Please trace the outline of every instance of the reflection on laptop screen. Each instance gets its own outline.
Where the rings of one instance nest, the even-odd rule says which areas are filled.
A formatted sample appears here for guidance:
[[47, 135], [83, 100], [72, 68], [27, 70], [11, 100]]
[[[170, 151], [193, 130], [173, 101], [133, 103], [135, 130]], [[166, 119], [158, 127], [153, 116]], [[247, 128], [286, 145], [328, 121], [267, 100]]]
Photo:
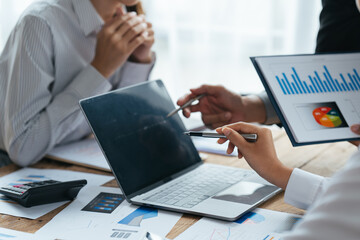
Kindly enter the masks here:
[[80, 103], [83, 110], [105, 154], [107, 159], [125, 194], [129, 195], [143, 188], [166, 178], [201, 161], [197, 152], [190, 138], [182, 133], [186, 130], [180, 118], [177, 114], [169, 118], [165, 117], [169, 112], [175, 108], [162, 82], [158, 80], [118, 90], [99, 96], [83, 100]]

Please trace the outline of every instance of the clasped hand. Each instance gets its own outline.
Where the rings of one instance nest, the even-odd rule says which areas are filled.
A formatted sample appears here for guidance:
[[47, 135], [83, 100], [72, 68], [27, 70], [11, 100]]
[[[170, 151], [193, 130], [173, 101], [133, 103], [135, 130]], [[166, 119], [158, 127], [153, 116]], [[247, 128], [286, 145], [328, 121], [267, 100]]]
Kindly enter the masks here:
[[106, 78], [110, 77], [120, 66], [124, 64], [129, 57], [133, 61], [141, 63], [147, 63], [151, 62], [151, 48], [154, 42], [154, 32], [151, 23], [146, 22], [144, 15], [138, 15], [134, 12], [126, 13], [120, 7], [113, 19], [106, 23], [102, 30], [98, 33], [95, 55], [94, 59], [91, 64]]

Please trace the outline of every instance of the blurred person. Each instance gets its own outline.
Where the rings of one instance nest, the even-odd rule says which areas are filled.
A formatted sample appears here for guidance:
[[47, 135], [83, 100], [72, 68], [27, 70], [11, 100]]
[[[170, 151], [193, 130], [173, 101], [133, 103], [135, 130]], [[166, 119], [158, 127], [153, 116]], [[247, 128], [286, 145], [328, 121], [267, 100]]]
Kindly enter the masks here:
[[148, 80], [151, 71], [155, 60], [154, 54], [151, 50], [154, 40], [154, 34], [151, 23], [147, 22], [143, 13], [141, 3], [137, 0], [50, 0], [33, 3], [22, 15], [14, 28], [0, 57], [0, 151], [0, 166], [9, 163], [10, 159], [15, 163], [21, 166], [26, 166], [37, 162], [55, 146], [84, 138], [91, 132], [80, 110], [78, 103], [80, 99], [104, 93], [119, 88]]

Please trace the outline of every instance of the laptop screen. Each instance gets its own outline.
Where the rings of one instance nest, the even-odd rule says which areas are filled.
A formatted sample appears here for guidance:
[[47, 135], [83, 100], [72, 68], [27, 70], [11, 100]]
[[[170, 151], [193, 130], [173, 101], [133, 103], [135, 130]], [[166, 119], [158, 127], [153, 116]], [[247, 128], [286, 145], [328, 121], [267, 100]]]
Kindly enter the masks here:
[[148, 186], [164, 179], [201, 161], [197, 151], [192, 142], [190, 137], [183, 134], [186, 129], [177, 113], [171, 117], [167, 118], [167, 114], [175, 108], [161, 80], [157, 80], [110, 92], [105, 94], [80, 101], [80, 104], [105, 155], [124, 193], [128, 196]]

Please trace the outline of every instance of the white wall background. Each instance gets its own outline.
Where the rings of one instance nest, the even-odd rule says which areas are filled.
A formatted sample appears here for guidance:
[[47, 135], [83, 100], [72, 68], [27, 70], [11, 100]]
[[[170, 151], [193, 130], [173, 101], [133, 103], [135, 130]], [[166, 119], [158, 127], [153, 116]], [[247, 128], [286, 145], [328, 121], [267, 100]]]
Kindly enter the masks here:
[[[316, 35], [319, 26], [318, 19], [321, 8], [321, 0], [181, 0], [143, 0], [149, 21], [153, 23], [156, 34], [156, 42], [154, 48], [157, 54], [157, 62], [152, 75], [152, 79], [163, 79], [166, 84], [171, 95], [174, 100], [186, 93], [188, 89], [204, 83], [215, 84], [221, 84], [237, 92], [260, 92], [263, 88], [250, 61], [249, 56], [277, 54], [312, 53], [315, 48]], [[0, 50], [2, 50], [11, 31], [22, 11], [35, 0], [0, 0]]]

